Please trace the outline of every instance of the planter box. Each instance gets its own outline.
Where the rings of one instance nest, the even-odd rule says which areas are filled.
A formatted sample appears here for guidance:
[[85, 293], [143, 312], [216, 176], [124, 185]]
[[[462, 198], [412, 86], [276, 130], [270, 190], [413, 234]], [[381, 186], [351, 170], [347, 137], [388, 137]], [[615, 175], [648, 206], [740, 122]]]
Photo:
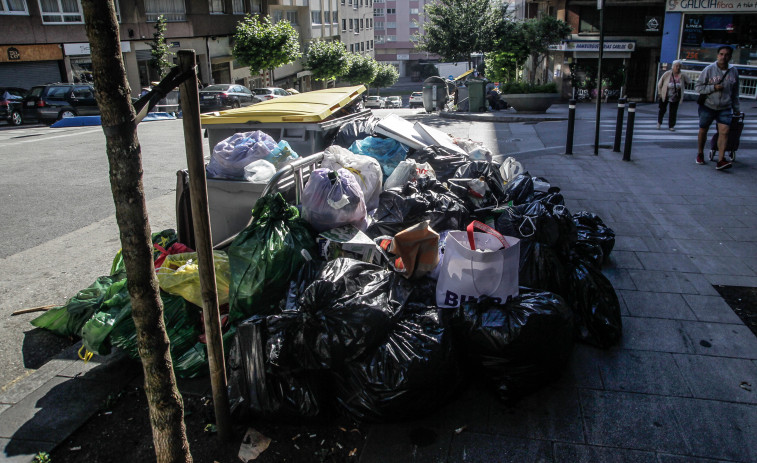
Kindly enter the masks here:
[[544, 113], [553, 104], [558, 101], [560, 97], [560, 93], [529, 93], [527, 94], [504, 94], [502, 97], [506, 102], [518, 112], [523, 113]]

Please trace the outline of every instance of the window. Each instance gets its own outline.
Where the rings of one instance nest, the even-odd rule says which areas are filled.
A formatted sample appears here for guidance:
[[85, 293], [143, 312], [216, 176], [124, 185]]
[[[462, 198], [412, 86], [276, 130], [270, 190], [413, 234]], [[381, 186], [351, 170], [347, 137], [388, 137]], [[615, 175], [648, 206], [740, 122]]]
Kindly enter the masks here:
[[370, 18], [367, 20], [369, 25], [368, 24], [368, 28], [373, 28], [373, 20], [374, 19]]
[[352, 21], [355, 21], [351, 18], [350, 20], [349, 18], [349, 30], [352, 31], [353, 29], [354, 22]]
[[385, 12], [386, 11], [382, 8], [374, 8], [374, 11], [373, 16], [383, 16]]
[[225, 2], [224, 0], [209, 0], [209, 13], [212, 14], [224, 14]]
[[387, 35], [386, 38], [386, 42], [396, 42], [396, 35]]
[[419, 13], [419, 9], [417, 8], [410, 8], [410, 14], [413, 14], [418, 15]]
[[374, 40], [370, 40], [370, 48], [373, 49], [374, 47]]
[[345, 5], [346, 1], [345, 3], [345, 0], [341, 0], [341, 4], [344, 5]]
[[365, 26], [364, 19], [360, 19], [360, 29], [363, 30], [365, 29]]
[[0, 0], [0, 14], [11, 15], [28, 15], [28, 9], [26, 4], [26, 0]]
[[319, 10], [314, 10], [312, 11], [311, 12], [311, 24], [315, 25], [319, 25], [322, 24], [321, 15], [321, 11]]
[[379, 44], [383, 44], [385, 41], [385, 37], [381, 35], [377, 35], [379, 36], [375, 36], [375, 43]]
[[244, 4], [244, 0], [232, 0], [232, 10], [233, 14], [237, 15], [241, 14], [245, 14]]
[[186, 10], [184, 0], [145, 0], [145, 10], [148, 23], [157, 21], [158, 16], [162, 14], [167, 21], [186, 21]]
[[346, 19], [342, 19], [342, 31], [346, 31], [347, 30], [347, 26], [346, 25], [347, 23]]
[[281, 10], [274, 10], [272, 13], [272, 20], [274, 24], [277, 23], [283, 19], [283, 14], [285, 13]]
[[330, 21], [334, 24], [338, 24], [339, 23], [338, 16], [338, 12], [336, 11], [332, 11], [332, 21]]
[[298, 25], [297, 15], [297, 11], [290, 11], [285, 11], [286, 19], [290, 24], [294, 26]]
[[39, 0], [40, 9], [42, 16], [42, 20], [43, 24], [55, 24], [78, 23], [83, 23], [83, 15], [81, 6], [79, 0]]
[[355, 49], [354, 51], [354, 44], [350, 44], [350, 52], [353, 53], [354, 53]]
[[76, 98], [85, 99], [94, 99], [94, 95], [91, 88], [87, 86], [80, 87], [76, 87], [74, 88], [72, 96]]
[[360, 44], [361, 52], [364, 52], [365, 50], [365, 42], [361, 42]]
[[387, 21], [386, 23], [386, 27], [387, 29], [392, 28], [396, 29], [396, 22], [394, 21]]
[[387, 8], [386, 10], [386, 14], [396, 14], [396, 8]]

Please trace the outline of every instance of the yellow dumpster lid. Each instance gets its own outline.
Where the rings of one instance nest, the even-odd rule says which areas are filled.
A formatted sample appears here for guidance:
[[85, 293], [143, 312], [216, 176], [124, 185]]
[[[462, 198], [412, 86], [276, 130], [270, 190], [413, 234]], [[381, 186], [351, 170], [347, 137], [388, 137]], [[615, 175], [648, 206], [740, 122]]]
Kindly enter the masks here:
[[336, 111], [350, 103], [360, 94], [366, 91], [364, 84], [358, 86], [331, 88], [276, 98], [255, 104], [251, 106], [202, 115], [201, 120], [202, 125], [223, 124], [241, 124], [251, 122], [268, 123], [291, 122], [321, 122]]
[[457, 81], [460, 80], [466, 77], [475, 71], [473, 70], [475, 69], [470, 69], [457, 77], [453, 80]]

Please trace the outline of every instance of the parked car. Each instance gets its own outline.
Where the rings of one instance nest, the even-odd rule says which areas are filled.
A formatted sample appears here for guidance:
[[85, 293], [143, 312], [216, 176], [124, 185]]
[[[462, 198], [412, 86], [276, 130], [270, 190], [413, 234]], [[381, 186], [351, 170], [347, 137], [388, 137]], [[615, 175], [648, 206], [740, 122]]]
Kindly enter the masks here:
[[386, 107], [389, 108], [401, 108], [402, 106], [402, 98], [399, 96], [390, 96], [386, 97]]
[[0, 119], [7, 119], [9, 124], [17, 126], [22, 124], [23, 120], [22, 114], [23, 106], [23, 99], [27, 92], [25, 89], [12, 87], [0, 87]]
[[76, 116], [99, 115], [100, 111], [95, 99], [93, 86], [88, 84], [79, 84], [57, 83], [33, 87], [23, 100], [23, 119], [28, 120], [35, 120], [48, 123], [62, 118]]
[[365, 102], [365, 108], [372, 108], [381, 109], [386, 107], [386, 102], [382, 97], [378, 96], [368, 96]]
[[200, 111], [204, 112], [222, 109], [237, 108], [244, 106], [248, 106], [255, 103], [253, 92], [244, 86], [236, 84], [216, 84], [203, 88], [199, 93]]
[[285, 90], [281, 88], [273, 87], [268, 87], [264, 88], [257, 88], [253, 89], [255, 103], [260, 102], [284, 96], [290, 95], [290, 93]]
[[423, 93], [421, 92], [413, 92], [410, 97], [409, 102], [409, 107], [411, 108], [420, 107], [418, 108], [423, 107]]

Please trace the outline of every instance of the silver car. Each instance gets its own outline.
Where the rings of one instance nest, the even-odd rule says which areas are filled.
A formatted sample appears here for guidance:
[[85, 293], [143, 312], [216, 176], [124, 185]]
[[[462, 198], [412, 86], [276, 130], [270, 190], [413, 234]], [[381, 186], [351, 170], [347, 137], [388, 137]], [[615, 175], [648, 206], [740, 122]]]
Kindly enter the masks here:
[[264, 88], [257, 88], [253, 89], [254, 97], [254, 102], [260, 102], [265, 101], [276, 98], [290, 95], [290, 93], [283, 89], [274, 87], [268, 87]]
[[401, 108], [402, 106], [402, 98], [399, 96], [388, 96], [390, 97], [386, 97], [386, 107], [389, 108]]
[[384, 98], [377, 96], [368, 96], [365, 103], [365, 107], [368, 108], [382, 109], [386, 107], [386, 104]]

